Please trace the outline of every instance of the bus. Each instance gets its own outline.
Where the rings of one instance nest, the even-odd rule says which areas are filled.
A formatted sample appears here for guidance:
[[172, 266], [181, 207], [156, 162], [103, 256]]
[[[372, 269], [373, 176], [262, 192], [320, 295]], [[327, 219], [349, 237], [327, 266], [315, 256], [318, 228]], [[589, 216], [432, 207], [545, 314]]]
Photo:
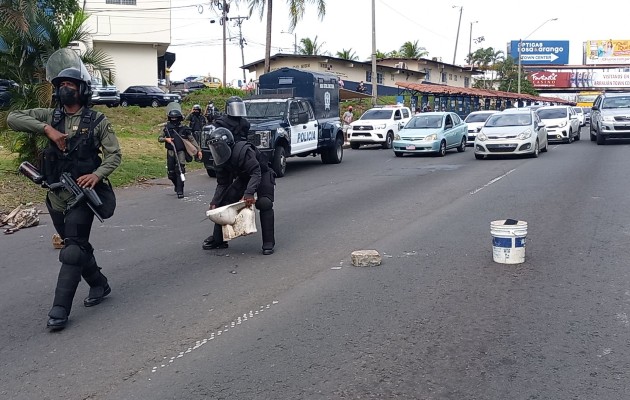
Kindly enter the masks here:
[[603, 92], [597, 91], [580, 91], [582, 92], [578, 92], [576, 99], [576, 106], [579, 107], [591, 108], [596, 97], [602, 93]]

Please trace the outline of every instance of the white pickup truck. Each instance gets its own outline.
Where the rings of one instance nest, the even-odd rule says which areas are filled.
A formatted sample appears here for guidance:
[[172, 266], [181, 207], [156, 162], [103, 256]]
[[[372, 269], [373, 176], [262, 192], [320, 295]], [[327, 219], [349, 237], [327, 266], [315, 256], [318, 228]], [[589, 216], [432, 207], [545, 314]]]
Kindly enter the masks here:
[[358, 149], [361, 145], [368, 144], [381, 144], [382, 148], [387, 149], [391, 149], [395, 134], [409, 121], [412, 115], [410, 109], [407, 107], [395, 105], [397, 106], [390, 106], [376, 107], [368, 110], [357, 120], [351, 123], [348, 129], [349, 141], [352, 149]]

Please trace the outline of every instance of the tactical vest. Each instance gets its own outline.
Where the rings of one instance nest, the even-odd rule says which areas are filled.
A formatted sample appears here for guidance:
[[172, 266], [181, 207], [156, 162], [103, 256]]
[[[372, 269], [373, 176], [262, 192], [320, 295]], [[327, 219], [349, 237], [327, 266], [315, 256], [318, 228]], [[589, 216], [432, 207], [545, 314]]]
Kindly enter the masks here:
[[233, 171], [238, 171], [239, 162], [245, 157], [246, 149], [249, 147], [253, 149], [256, 154], [256, 158], [261, 168], [261, 173], [266, 172], [269, 168], [269, 163], [266, 156], [255, 146], [251, 142], [240, 141], [235, 143], [232, 149], [232, 155], [229, 161], [231, 167]]
[[[190, 128], [181, 125], [177, 127], [167, 124], [164, 128], [164, 132], [166, 137], [173, 139], [173, 142], [177, 151], [184, 151], [185, 153], [186, 148], [183, 142], [184, 138], [182, 136], [181, 130], [184, 134], [184, 135], [188, 136], [187, 132]], [[173, 146], [167, 142], [164, 142], [166, 150], [173, 150]]]
[[[93, 173], [101, 164], [100, 151], [100, 143], [99, 139], [94, 137], [94, 129], [104, 118], [103, 114], [97, 117], [97, 113], [86, 107], [82, 113], [80, 122], [76, 134], [67, 140], [66, 152], [62, 152], [52, 140], [50, 140], [46, 149], [44, 149], [42, 156], [42, 172], [47, 183], [51, 184], [59, 182], [61, 174], [65, 172], [69, 173], [75, 180], [80, 176]], [[65, 134], [65, 114], [59, 109], [55, 109], [51, 126], [60, 132]]]

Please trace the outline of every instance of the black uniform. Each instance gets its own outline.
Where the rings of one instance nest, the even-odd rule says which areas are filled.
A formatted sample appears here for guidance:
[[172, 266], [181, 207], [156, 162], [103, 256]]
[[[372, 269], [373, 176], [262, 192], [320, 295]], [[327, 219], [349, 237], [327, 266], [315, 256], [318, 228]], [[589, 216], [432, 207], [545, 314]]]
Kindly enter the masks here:
[[247, 141], [247, 136], [250, 128], [250, 124], [246, 118], [227, 115], [222, 115], [213, 121], [213, 125], [217, 127], [222, 127], [227, 129], [233, 134], [235, 142], [242, 141]]
[[212, 124], [215, 119], [219, 117], [220, 114], [216, 108], [212, 105], [213, 106], [209, 105], [206, 107], [205, 116], [207, 124]]
[[[217, 171], [217, 186], [211, 204], [218, 207], [237, 202], [245, 196], [252, 196], [257, 193], [256, 207], [260, 212], [260, 219], [263, 243], [263, 251], [273, 250], [275, 245], [274, 226], [274, 213], [273, 206], [275, 186], [275, 173], [266, 162], [259, 162], [260, 156], [252, 144], [244, 141], [238, 141], [233, 146], [229, 161]], [[215, 224], [212, 237], [208, 238], [216, 243], [223, 242], [222, 225]]]
[[190, 129], [191, 129], [196, 140], [199, 142], [201, 132], [204, 126], [207, 125], [207, 121], [205, 117], [199, 113], [192, 112], [186, 117], [186, 121], [189, 123], [188, 125]]
[[[174, 188], [179, 198], [183, 198], [184, 182], [181, 178], [181, 174], [186, 174], [186, 161], [193, 161], [186, 151], [183, 139], [191, 141], [197, 147], [197, 143], [192, 134], [192, 131], [189, 127], [181, 125], [174, 125], [169, 121], [165, 126], [161, 135], [159, 136], [158, 141], [163, 142], [167, 151], [167, 175], [169, 180], [174, 184]], [[169, 137], [173, 139], [172, 145], [164, 140]], [[176, 152], [172, 149], [174, 144]]]

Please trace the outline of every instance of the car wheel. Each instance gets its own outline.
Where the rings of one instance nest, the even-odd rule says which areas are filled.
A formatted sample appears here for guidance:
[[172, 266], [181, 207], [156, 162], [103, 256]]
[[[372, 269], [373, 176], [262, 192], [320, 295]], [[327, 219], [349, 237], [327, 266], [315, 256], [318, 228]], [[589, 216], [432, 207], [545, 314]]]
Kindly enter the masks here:
[[462, 137], [462, 139], [460, 145], [457, 149], [458, 152], [465, 152], [467, 143], [466, 141], [466, 137]]
[[351, 148], [355, 150], [360, 148], [360, 144], [355, 142], [351, 142], [350, 147], [351, 145]]
[[539, 147], [539, 143], [537, 139], [534, 146], [534, 150], [532, 154], [531, 155], [532, 158], [538, 158], [540, 151]]
[[275, 148], [272, 164], [272, 168], [276, 173], [277, 177], [284, 177], [286, 170], [286, 161], [285, 148], [281, 145]]
[[107, 108], [111, 108], [115, 106], [112, 104], [106, 104]]
[[129, 105], [127, 101], [128, 100], [124, 100], [119, 104], [123, 107], [128, 107]]
[[212, 169], [208, 168], [209, 169], [206, 169], [208, 176], [214, 178], [216, 177], [216, 171]]
[[579, 141], [581, 136], [581, 127], [577, 132], [574, 138], [575, 141]]
[[604, 145], [606, 140], [605, 141], [605, 137], [599, 133], [596, 134], [596, 139], [597, 145]]
[[383, 149], [390, 149], [392, 148], [393, 140], [393, 134], [390, 132], [389, 132], [386, 137], [386, 139], [382, 146]]
[[475, 154], [475, 159], [480, 160], [484, 159], [484, 155], [480, 154]]
[[157, 108], [159, 105], [159, 104], [158, 100], [154, 99], [153, 99], [151, 103], [151, 105], [153, 108]]
[[337, 164], [341, 163], [343, 156], [343, 141], [341, 137], [337, 137], [335, 141], [335, 145], [332, 147], [327, 149], [321, 153], [321, 159], [324, 164]]
[[394, 151], [395, 156], [398, 157], [403, 157], [403, 153], [402, 152], [398, 152]]
[[438, 151], [437, 155], [440, 157], [444, 157], [446, 154], [446, 143], [445, 141], [441, 141], [439, 150]]
[[591, 124], [589, 128], [590, 140], [591, 141], [596, 141], [596, 134], [595, 134], [593, 129], [593, 125]]

